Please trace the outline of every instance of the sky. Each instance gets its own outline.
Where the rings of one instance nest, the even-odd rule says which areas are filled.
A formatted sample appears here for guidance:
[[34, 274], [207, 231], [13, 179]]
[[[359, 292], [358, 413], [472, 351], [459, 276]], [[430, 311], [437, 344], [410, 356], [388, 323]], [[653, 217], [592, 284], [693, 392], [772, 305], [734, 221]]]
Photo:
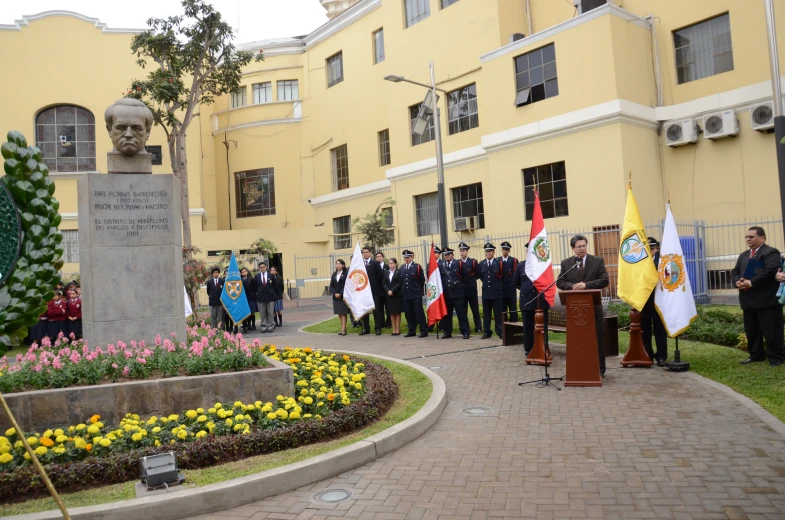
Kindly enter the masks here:
[[[239, 19], [239, 32], [238, 43], [289, 36], [306, 35], [327, 21], [326, 12], [318, 0], [213, 0], [212, 3], [232, 26], [237, 37]], [[147, 19], [151, 17], [165, 17], [181, 13], [180, 0], [134, 0], [127, 2], [116, 0], [27, 0], [23, 2], [14, 2], [3, 0], [3, 7], [0, 11], [0, 24], [10, 24], [26, 15], [31, 15], [50, 10], [65, 10], [77, 12], [92, 18], [97, 18], [112, 28], [145, 28]]]

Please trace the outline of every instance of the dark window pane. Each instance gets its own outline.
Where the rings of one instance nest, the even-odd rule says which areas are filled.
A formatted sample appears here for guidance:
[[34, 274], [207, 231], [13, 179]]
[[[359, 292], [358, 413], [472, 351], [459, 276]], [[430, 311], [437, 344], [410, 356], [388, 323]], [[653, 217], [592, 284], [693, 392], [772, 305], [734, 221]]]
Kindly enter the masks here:
[[529, 55], [529, 67], [532, 68], [543, 64], [542, 56], [542, 52], [541, 49], [530, 52]]
[[526, 203], [525, 206], [525, 219], [527, 220], [531, 220], [533, 215], [533, 202], [531, 203]]
[[56, 107], [56, 124], [71, 124], [76, 123], [76, 114], [75, 107], [71, 106], [63, 106], [59, 107]]
[[39, 113], [36, 119], [36, 124], [55, 124], [55, 108], [51, 108], [43, 111]]
[[521, 90], [530, 86], [530, 79], [529, 72], [525, 71], [516, 75], [516, 89]]
[[566, 178], [565, 167], [565, 163], [563, 161], [552, 164], [553, 180], [565, 180]]
[[554, 97], [554, 96], [558, 95], [558, 79], [553, 79], [545, 82], [545, 94], [546, 98]]
[[552, 201], [541, 201], [541, 205], [543, 217], [545, 219], [549, 218], [553, 218], [555, 215], [554, 209], [554, 205]]
[[567, 195], [566, 181], [557, 181], [553, 183], [553, 190], [554, 198], [566, 197]]
[[546, 165], [538, 167], [538, 184], [540, 184], [548, 182], [548, 183], [552, 181], [552, 176], [551, 165]]
[[92, 113], [86, 110], [81, 108], [76, 108], [76, 115], [77, 119], [76, 120], [77, 124], [87, 124], [91, 125], [94, 124], [94, 118]]
[[77, 164], [76, 159], [64, 158], [57, 160], [57, 171], [64, 172], [72, 172], [77, 171]]
[[554, 197], [553, 187], [552, 183], [548, 182], [546, 183], [541, 183], [538, 187], [540, 195], [540, 200], [552, 200]]
[[555, 55], [555, 45], [551, 44], [542, 48], [542, 55], [543, 63], [554, 62], [556, 58]]
[[568, 216], [568, 201], [565, 197], [565, 199], [555, 200], [555, 216]]
[[533, 187], [527, 186], [524, 189], [524, 202], [529, 203], [533, 202], [535, 199]]
[[524, 185], [528, 187], [529, 186], [533, 186], [536, 182], [536, 178], [537, 168], [527, 168], [523, 170], [524, 178]]
[[531, 96], [531, 103], [536, 102], [545, 99], [545, 90], [543, 84], [539, 84], [532, 87]]
[[544, 80], [548, 80], [556, 78], [557, 74], [556, 66], [556, 62], [547, 63], [543, 66], [544, 74]]
[[[52, 142], [50, 143], [44, 143], [39, 146], [42, 152], [43, 159], [55, 159], [56, 155], [56, 143]], [[57, 169], [50, 165], [50, 163], [47, 163], [47, 166], [49, 166], [50, 170], [55, 170]], [[51, 161], [51, 164], [54, 165], [54, 161]]]
[[530, 76], [531, 84], [535, 86], [544, 82], [544, 71], [542, 66], [538, 66], [533, 68], [532, 68], [530, 72]]
[[77, 144], [77, 157], [86, 158], [95, 157], [95, 143], [89, 142], [81, 142]]

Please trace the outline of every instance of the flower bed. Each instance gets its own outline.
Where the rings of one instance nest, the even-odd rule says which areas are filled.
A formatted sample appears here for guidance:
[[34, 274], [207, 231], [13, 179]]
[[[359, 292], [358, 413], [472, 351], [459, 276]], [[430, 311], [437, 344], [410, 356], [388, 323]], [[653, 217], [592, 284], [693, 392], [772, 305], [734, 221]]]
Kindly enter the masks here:
[[[385, 413], [398, 395], [390, 371], [380, 365], [358, 362], [346, 356], [326, 355], [306, 349], [285, 349], [281, 351], [272, 346], [257, 350], [292, 366], [299, 395], [289, 397], [279, 396], [277, 403], [219, 404], [207, 410], [196, 409], [165, 418], [151, 417], [145, 421], [131, 414], [115, 427], [104, 425], [96, 415], [82, 424], [59, 430], [48, 430], [41, 434], [26, 434], [58, 490], [69, 491], [138, 479], [138, 459], [143, 456], [174, 450], [181, 468], [194, 469], [334, 438], [365, 426]], [[0, 440], [0, 501], [11, 502], [46, 494], [46, 490], [26, 456], [17, 432], [9, 430]]]
[[241, 335], [233, 335], [223, 331], [211, 328], [203, 323], [201, 327], [194, 327], [187, 329], [188, 342], [177, 343], [168, 339], [162, 341], [160, 335], [156, 337], [155, 344], [149, 348], [144, 341], [127, 343], [120, 342], [91, 350], [85, 341], [60, 336], [53, 344], [46, 337], [41, 345], [33, 344], [26, 354], [17, 355], [15, 364], [9, 366], [6, 356], [0, 358], [0, 392], [8, 393], [49, 388], [61, 388], [83, 385], [91, 385], [120, 381], [239, 371], [269, 366], [258, 340], [249, 345]]

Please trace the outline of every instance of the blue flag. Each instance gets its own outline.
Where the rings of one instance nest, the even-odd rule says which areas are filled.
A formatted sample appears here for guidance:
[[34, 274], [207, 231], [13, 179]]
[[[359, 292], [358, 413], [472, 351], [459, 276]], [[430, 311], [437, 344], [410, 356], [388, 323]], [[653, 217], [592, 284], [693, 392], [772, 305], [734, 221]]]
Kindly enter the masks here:
[[246, 319], [251, 313], [234, 253], [232, 253], [227, 276], [223, 288], [221, 299], [224, 308], [235, 325]]

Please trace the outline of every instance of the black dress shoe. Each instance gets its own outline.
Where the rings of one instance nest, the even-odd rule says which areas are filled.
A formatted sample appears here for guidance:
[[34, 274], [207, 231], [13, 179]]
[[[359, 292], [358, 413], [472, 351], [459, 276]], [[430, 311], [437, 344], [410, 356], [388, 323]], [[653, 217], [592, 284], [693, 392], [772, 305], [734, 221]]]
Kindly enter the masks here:
[[658, 367], [662, 367], [666, 366], [666, 360], [660, 359], [659, 358], [656, 362]]
[[428, 337], [428, 333], [426, 332], [424, 332], [422, 333], [417, 336], [419, 338], [423, 338]]
[[470, 334], [463, 334], [463, 339], [468, 339], [470, 338]]
[[476, 328], [475, 331], [476, 333], [481, 334], [483, 332], [482, 329], [478, 328]]
[[782, 366], [783, 364], [783, 362], [781, 361], [774, 361], [770, 362], [771, 367], [775, 367]]
[[452, 335], [450, 334], [444, 334], [446, 335], [442, 335], [441, 339], [448, 339], [452, 338]]
[[375, 335], [380, 336], [382, 333], [382, 331], [380, 330], [376, 330], [375, 333]]
[[411, 337], [417, 336], [416, 335], [416, 333], [412, 332], [407, 333], [404, 337], [406, 338]]
[[740, 363], [744, 365], [756, 362], [764, 361], [762, 360], [758, 360], [750, 358], [747, 359], [740, 362]]
[[481, 339], [487, 339], [492, 337], [492, 334], [488, 333], [484, 333], [481, 337]]

